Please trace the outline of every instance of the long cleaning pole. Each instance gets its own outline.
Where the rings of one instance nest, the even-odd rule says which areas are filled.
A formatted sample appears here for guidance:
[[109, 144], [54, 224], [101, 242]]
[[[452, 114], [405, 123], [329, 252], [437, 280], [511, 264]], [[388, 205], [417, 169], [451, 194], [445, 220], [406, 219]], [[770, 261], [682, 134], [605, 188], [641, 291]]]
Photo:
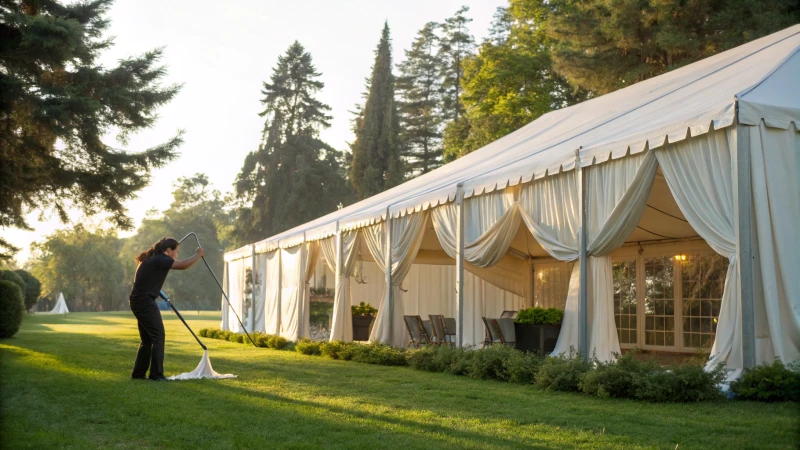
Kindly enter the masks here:
[[[202, 259], [205, 265], [213, 277], [221, 291], [227, 303], [231, 309], [248, 338], [253, 345], [257, 347], [257, 346], [239, 317], [235, 309], [230, 302], [228, 297], [224, 289], [216, 276], [203, 256]], [[194, 232], [190, 232], [178, 242], [181, 243], [190, 236], [194, 236], [196, 240], [199, 247], [202, 247], [197, 236]]]
[[204, 345], [186, 322], [182, 316], [174, 306], [171, 302], [166, 293], [162, 289], [160, 292], [160, 297], [167, 302], [167, 303], [172, 309], [179, 318], [190, 332], [199, 344], [205, 351], [208, 348]]

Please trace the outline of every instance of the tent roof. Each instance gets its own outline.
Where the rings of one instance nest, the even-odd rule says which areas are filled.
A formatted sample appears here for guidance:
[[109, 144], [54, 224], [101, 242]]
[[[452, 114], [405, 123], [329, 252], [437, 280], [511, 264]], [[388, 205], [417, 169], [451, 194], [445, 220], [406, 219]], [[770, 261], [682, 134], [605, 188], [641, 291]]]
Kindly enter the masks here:
[[[766, 125], [787, 128], [791, 122], [800, 122], [800, 56], [800, 24], [784, 30], [659, 76], [573, 106], [550, 112], [518, 130], [442, 167], [379, 194], [255, 244], [256, 253], [294, 246], [306, 240], [320, 239], [335, 234], [338, 227], [343, 230], [358, 228], [385, 220], [388, 213], [395, 217], [453, 201], [460, 184], [466, 198], [575, 168], [578, 156], [582, 167], [655, 148], [734, 124], [738, 100], [741, 123], [754, 125], [764, 118]], [[247, 251], [239, 249], [226, 256], [226, 260], [243, 256]]]

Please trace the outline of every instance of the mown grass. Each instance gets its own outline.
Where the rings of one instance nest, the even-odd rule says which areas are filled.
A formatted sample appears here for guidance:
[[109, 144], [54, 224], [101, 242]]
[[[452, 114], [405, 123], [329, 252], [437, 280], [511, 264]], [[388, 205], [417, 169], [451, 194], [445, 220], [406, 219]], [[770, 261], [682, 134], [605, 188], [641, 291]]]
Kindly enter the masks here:
[[[27, 315], [21, 331], [11, 339], [0, 340], [0, 444], [1, 448], [100, 447], [155, 448], [299, 448], [322, 447], [359, 448], [571, 448], [578, 447], [671, 448], [796, 448], [799, 442], [800, 416], [797, 404], [764, 404], [730, 401], [695, 404], [651, 404], [625, 400], [597, 399], [578, 394], [542, 392], [527, 386], [415, 371], [408, 368], [374, 366], [265, 349], [207, 339], [212, 363], [218, 372], [238, 374], [238, 380], [203, 380], [160, 383], [128, 379], [138, 340], [135, 322], [130, 313], [75, 313], [65, 316]], [[166, 373], [170, 375], [193, 370], [203, 353], [179, 321], [171, 313], [164, 313], [167, 336]], [[218, 326], [218, 315], [187, 313], [186, 318], [194, 329]]]

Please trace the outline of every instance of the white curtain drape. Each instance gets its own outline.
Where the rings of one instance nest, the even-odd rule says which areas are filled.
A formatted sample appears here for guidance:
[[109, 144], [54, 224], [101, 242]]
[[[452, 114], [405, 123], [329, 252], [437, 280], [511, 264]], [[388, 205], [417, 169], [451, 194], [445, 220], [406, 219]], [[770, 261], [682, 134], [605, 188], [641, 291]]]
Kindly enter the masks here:
[[730, 376], [738, 378], [743, 362], [741, 327], [742, 309], [739, 289], [738, 262], [736, 256], [736, 245], [733, 184], [732, 179], [731, 146], [735, 144], [734, 127], [711, 132], [707, 134], [670, 145], [655, 152], [666, 181], [675, 200], [690, 225], [717, 253], [728, 258], [730, 262], [728, 267], [715, 340], [707, 368], [725, 362], [733, 371]]
[[302, 289], [304, 277], [302, 276], [304, 268], [303, 259], [303, 245], [299, 245], [286, 249], [281, 249], [281, 285], [280, 304], [281, 308], [280, 313], [280, 336], [292, 341], [296, 341], [300, 336], [300, 305], [302, 293]]
[[239, 333], [243, 332], [237, 316], [246, 324], [247, 317], [245, 314], [245, 286], [246, 268], [250, 267], [251, 263], [251, 257], [228, 262], [228, 298], [230, 305], [223, 299], [223, 309], [226, 310], [225, 318], [224, 329]]
[[320, 251], [319, 245], [317, 241], [311, 241], [303, 244], [303, 267], [302, 282], [303, 284], [301, 292], [302, 296], [299, 305], [299, 326], [300, 324], [299, 337], [310, 338], [310, 300], [311, 296], [310, 289], [310, 282], [313, 277]]
[[[620, 351], [613, 314], [613, 277], [609, 253], [624, 242], [637, 225], [645, 209], [658, 164], [652, 151], [615, 160], [586, 169], [588, 214], [587, 218], [588, 270], [589, 355], [603, 361], [614, 360], [614, 354]], [[542, 247], [553, 257], [562, 261], [575, 260], [579, 255], [579, 214], [577, 174], [573, 171], [538, 180], [523, 187], [518, 200], [523, 221]], [[571, 348], [578, 349], [578, 307], [579, 265], [575, 264], [572, 273], [562, 329], [554, 354], [569, 353]]]
[[[520, 188], [514, 187], [487, 194], [464, 199], [465, 217], [465, 240], [464, 259], [472, 265], [483, 268], [494, 266], [504, 257], [519, 227], [520, 217], [516, 200]], [[440, 243], [447, 254], [452, 258], [456, 258], [456, 240], [458, 205], [453, 202], [431, 210], [433, 225]]]
[[224, 267], [222, 284], [224, 293], [221, 297], [221, 315], [220, 330], [229, 330], [229, 319], [228, 321], [229, 312], [225, 295], [230, 292], [229, 283], [229, 263], [224, 261]]
[[266, 277], [266, 254], [256, 254], [253, 269], [254, 278], [253, 293], [253, 299], [254, 303], [253, 308], [253, 322], [252, 331], [261, 332], [265, 332], [265, 323]]
[[796, 123], [790, 123], [788, 129], [769, 128], [762, 121], [758, 127], [750, 127], [752, 189], [755, 221], [755, 232], [753, 243], [756, 254], [756, 342], [756, 363], [769, 362], [777, 358], [786, 363], [800, 361], [800, 237], [797, 230], [800, 222], [800, 140]]
[[[349, 289], [349, 278], [353, 273], [357, 257], [360, 251], [358, 231], [347, 231], [340, 233], [333, 237], [321, 241], [320, 246], [328, 267], [335, 273], [335, 293], [331, 327], [330, 340], [337, 340], [352, 341], [352, 318]], [[337, 269], [337, 247], [341, 241], [344, 263]]]
[[281, 252], [279, 249], [268, 253], [263, 254], [265, 267], [263, 271], [265, 275], [265, 295], [264, 308], [265, 312], [264, 327], [264, 332], [269, 334], [280, 335], [280, 315], [281, 307], [280, 303], [281, 287], [281, 264], [280, 260]]
[[[369, 340], [402, 347], [404, 341], [405, 332], [403, 320], [403, 309], [402, 292], [399, 288], [411, 267], [421, 244], [428, 218], [428, 211], [412, 214], [391, 220], [391, 267], [387, 269], [391, 271], [392, 286], [387, 286], [378, 306], [378, 313]], [[386, 222], [360, 229], [369, 250], [380, 269], [386, 273]]]

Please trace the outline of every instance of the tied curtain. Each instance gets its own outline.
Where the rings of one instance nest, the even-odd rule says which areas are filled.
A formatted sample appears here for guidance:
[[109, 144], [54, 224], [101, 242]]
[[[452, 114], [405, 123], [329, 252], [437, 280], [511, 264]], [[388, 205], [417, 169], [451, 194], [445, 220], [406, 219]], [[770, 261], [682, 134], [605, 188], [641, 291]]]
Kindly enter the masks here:
[[224, 261], [224, 267], [222, 284], [222, 288], [224, 292], [221, 296], [221, 315], [220, 330], [230, 330], [229, 323], [229, 313], [227, 303], [224, 295], [230, 292], [229, 283], [230, 272], [229, 266], [230, 262]]
[[[383, 295], [378, 304], [378, 314], [371, 332], [370, 340], [400, 347], [404, 344], [405, 333], [401, 284], [407, 275], [420, 248], [428, 217], [428, 211], [412, 214], [394, 219], [389, 218], [384, 222], [364, 228], [360, 230], [368, 249], [381, 271], [391, 275], [391, 286], [385, 286]], [[387, 221], [390, 234], [391, 249], [387, 249]]]
[[[514, 187], [486, 194], [464, 200], [465, 216], [464, 233], [464, 260], [477, 267], [486, 268], [496, 265], [506, 254], [520, 224], [520, 217], [516, 200], [519, 188]], [[433, 225], [438, 238], [445, 252], [454, 260], [457, 255], [457, 226], [458, 204], [450, 203], [432, 210]]]
[[247, 269], [252, 267], [252, 256], [240, 259], [229, 261], [226, 265], [225, 280], [227, 288], [227, 293], [230, 306], [222, 297], [222, 329], [233, 331], [239, 333], [244, 332], [237, 318], [237, 315], [243, 324], [247, 325], [249, 320], [248, 315], [251, 314], [252, 308], [245, 308], [247, 299], [245, 294], [245, 290], [247, 282]]
[[[320, 250], [324, 257], [327, 265], [335, 275], [335, 294], [330, 337], [331, 341], [337, 340], [352, 341], [352, 318], [349, 290], [349, 278], [353, 273], [360, 248], [357, 231], [339, 232], [336, 236], [320, 241]], [[337, 262], [337, 246], [341, 247], [344, 263], [340, 266]]]
[[[613, 315], [613, 276], [610, 252], [622, 244], [635, 228], [644, 212], [658, 165], [653, 151], [610, 161], [586, 169], [588, 214], [587, 219], [588, 291], [589, 356], [605, 361], [613, 360], [620, 349]], [[577, 173], [573, 171], [538, 180], [523, 187], [519, 202], [522, 219], [535, 238], [550, 255], [561, 261], [571, 261], [579, 258], [579, 235], [580, 223]], [[561, 332], [553, 354], [569, 353], [579, 347], [578, 311], [580, 266], [576, 264], [573, 269]]]

